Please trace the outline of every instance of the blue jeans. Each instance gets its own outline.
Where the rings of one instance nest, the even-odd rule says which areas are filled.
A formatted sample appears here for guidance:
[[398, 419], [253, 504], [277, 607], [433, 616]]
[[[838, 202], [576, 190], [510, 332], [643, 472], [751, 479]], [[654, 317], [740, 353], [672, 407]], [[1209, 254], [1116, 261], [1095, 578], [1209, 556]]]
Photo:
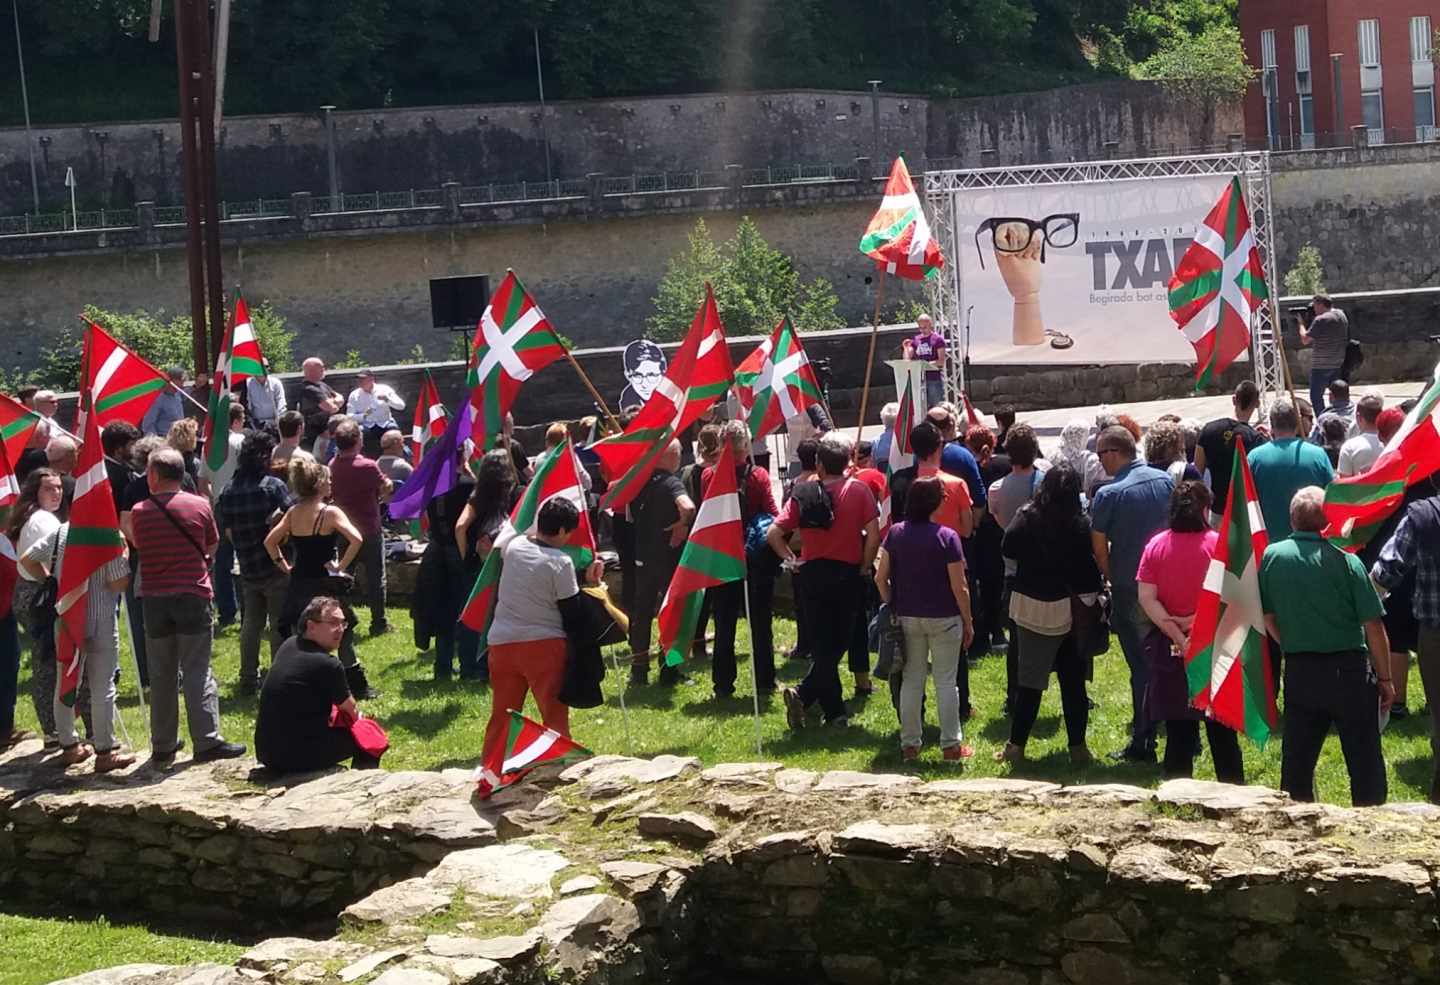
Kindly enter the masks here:
[[1129, 668], [1135, 741], [1154, 741], [1155, 723], [1151, 722], [1144, 703], [1148, 681], [1148, 663], [1144, 643], [1151, 627], [1138, 602], [1138, 589], [1132, 579], [1129, 585], [1112, 585], [1112, 625], [1118, 638]]
[[20, 657], [20, 643], [16, 618], [13, 612], [0, 620], [0, 741], [11, 734], [14, 728], [16, 703], [18, 694], [18, 680]]
[[[1342, 368], [1336, 367], [1328, 369], [1311, 369], [1309, 378], [1310, 396], [1313, 411], [1317, 418], [1327, 405], [1326, 394], [1326, 389], [1330, 383], [1337, 379], [1341, 378]], [[1306, 434], [1300, 437], [1308, 437]]]
[[235, 557], [234, 546], [227, 538], [221, 538], [212, 566], [212, 582], [214, 589], [216, 610], [220, 623], [226, 625], [233, 623], [237, 615], [238, 605], [233, 570]]

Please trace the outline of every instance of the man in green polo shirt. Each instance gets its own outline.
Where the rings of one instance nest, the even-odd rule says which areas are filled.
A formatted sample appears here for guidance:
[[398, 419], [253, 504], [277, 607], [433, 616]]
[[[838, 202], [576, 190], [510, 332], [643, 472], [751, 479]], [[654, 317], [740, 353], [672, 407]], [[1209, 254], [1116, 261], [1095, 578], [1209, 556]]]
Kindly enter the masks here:
[[1326, 523], [1323, 489], [1312, 485], [1295, 492], [1288, 514], [1293, 536], [1266, 548], [1258, 574], [1266, 628], [1285, 653], [1285, 730], [1282, 742], [1281, 789], [1298, 801], [1314, 801], [1314, 772], [1330, 726], [1336, 727], [1350, 776], [1352, 801], [1355, 806], [1383, 805], [1387, 796], [1387, 781], [1380, 740], [1379, 718], [1394, 701], [1388, 638], [1382, 621], [1383, 607], [1362, 564], [1355, 556], [1340, 551], [1320, 535]]

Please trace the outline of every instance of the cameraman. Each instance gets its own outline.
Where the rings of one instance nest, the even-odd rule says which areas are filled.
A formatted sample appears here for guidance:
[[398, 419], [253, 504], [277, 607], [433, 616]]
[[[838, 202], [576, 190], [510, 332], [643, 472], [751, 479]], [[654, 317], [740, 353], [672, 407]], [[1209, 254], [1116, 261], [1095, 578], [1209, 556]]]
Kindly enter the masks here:
[[1334, 307], [1329, 295], [1316, 294], [1308, 311], [1299, 314], [1297, 320], [1301, 345], [1314, 346], [1310, 374], [1310, 400], [1313, 408], [1323, 408], [1326, 387], [1334, 380], [1342, 377], [1349, 335], [1348, 319], [1344, 311]]

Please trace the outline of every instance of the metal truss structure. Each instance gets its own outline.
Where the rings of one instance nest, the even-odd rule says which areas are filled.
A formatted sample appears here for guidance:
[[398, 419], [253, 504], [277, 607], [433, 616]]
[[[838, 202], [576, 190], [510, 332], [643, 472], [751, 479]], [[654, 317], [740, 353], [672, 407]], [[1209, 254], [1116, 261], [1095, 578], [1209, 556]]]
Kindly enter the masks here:
[[1290, 390], [1279, 333], [1278, 285], [1276, 280], [1269, 152], [1237, 152], [1218, 154], [958, 170], [930, 171], [924, 176], [924, 194], [931, 228], [948, 262], [926, 285], [927, 299], [937, 329], [946, 337], [948, 351], [963, 356], [946, 360], [946, 398], [956, 401], [966, 386], [964, 354], [968, 353], [969, 308], [965, 305], [964, 285], [958, 268], [962, 247], [957, 238], [957, 200], [960, 193], [974, 189], [1011, 188], [1225, 174], [1239, 176], [1250, 213], [1253, 232], [1264, 268], [1270, 299], [1252, 315], [1250, 352], [1254, 378], [1261, 394], [1263, 415], [1275, 398]]

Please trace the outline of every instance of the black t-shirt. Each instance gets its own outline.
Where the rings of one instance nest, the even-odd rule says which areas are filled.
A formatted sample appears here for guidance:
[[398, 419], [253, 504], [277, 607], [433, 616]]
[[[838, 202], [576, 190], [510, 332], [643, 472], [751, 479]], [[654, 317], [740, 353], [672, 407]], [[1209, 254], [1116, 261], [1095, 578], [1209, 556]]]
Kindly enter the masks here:
[[[117, 505], [120, 512], [132, 511], [136, 504], [150, 497], [147, 473], [140, 473], [134, 477], [126, 487], [124, 492], [118, 499]], [[193, 493], [197, 491], [194, 481], [187, 471], [181, 478], [181, 485], [182, 491]]]
[[629, 507], [635, 533], [635, 553], [638, 560], [645, 564], [661, 564], [677, 558], [683, 547], [670, 547], [670, 527], [679, 520], [678, 498], [687, 494], [683, 483], [676, 473], [656, 469]]
[[135, 477], [135, 473], [122, 463], [118, 462], [106, 457], [104, 461], [107, 477], [109, 482], [117, 514], [126, 508], [122, 505], [127, 489]]
[[39, 468], [48, 467], [48, 458], [45, 448], [28, 448], [23, 451], [14, 467], [17, 483], [22, 485], [31, 472]]
[[256, 756], [262, 763], [273, 768], [285, 768], [290, 754], [303, 756], [316, 741], [324, 739], [328, 733], [331, 709], [350, 697], [344, 669], [337, 657], [304, 638], [292, 636], [277, 652], [260, 692], [255, 737]]
[[331, 413], [320, 408], [322, 402], [336, 395], [336, 391], [323, 381], [302, 380], [298, 392], [296, 402], [298, 411], [305, 418], [304, 440], [311, 443], [325, 430]]
[[992, 455], [981, 467], [982, 480], [988, 490], [989, 486], [996, 481], [1003, 478], [1011, 473], [1012, 469], [1011, 459], [1003, 451]]
[[1223, 512], [1227, 501], [1234, 459], [1234, 440], [1236, 435], [1240, 436], [1247, 452], [1266, 441], [1251, 425], [1227, 417], [1210, 422], [1203, 427], [1196, 446], [1205, 452], [1206, 466], [1211, 474], [1211, 486], [1214, 500], [1210, 509], [1217, 514]]

